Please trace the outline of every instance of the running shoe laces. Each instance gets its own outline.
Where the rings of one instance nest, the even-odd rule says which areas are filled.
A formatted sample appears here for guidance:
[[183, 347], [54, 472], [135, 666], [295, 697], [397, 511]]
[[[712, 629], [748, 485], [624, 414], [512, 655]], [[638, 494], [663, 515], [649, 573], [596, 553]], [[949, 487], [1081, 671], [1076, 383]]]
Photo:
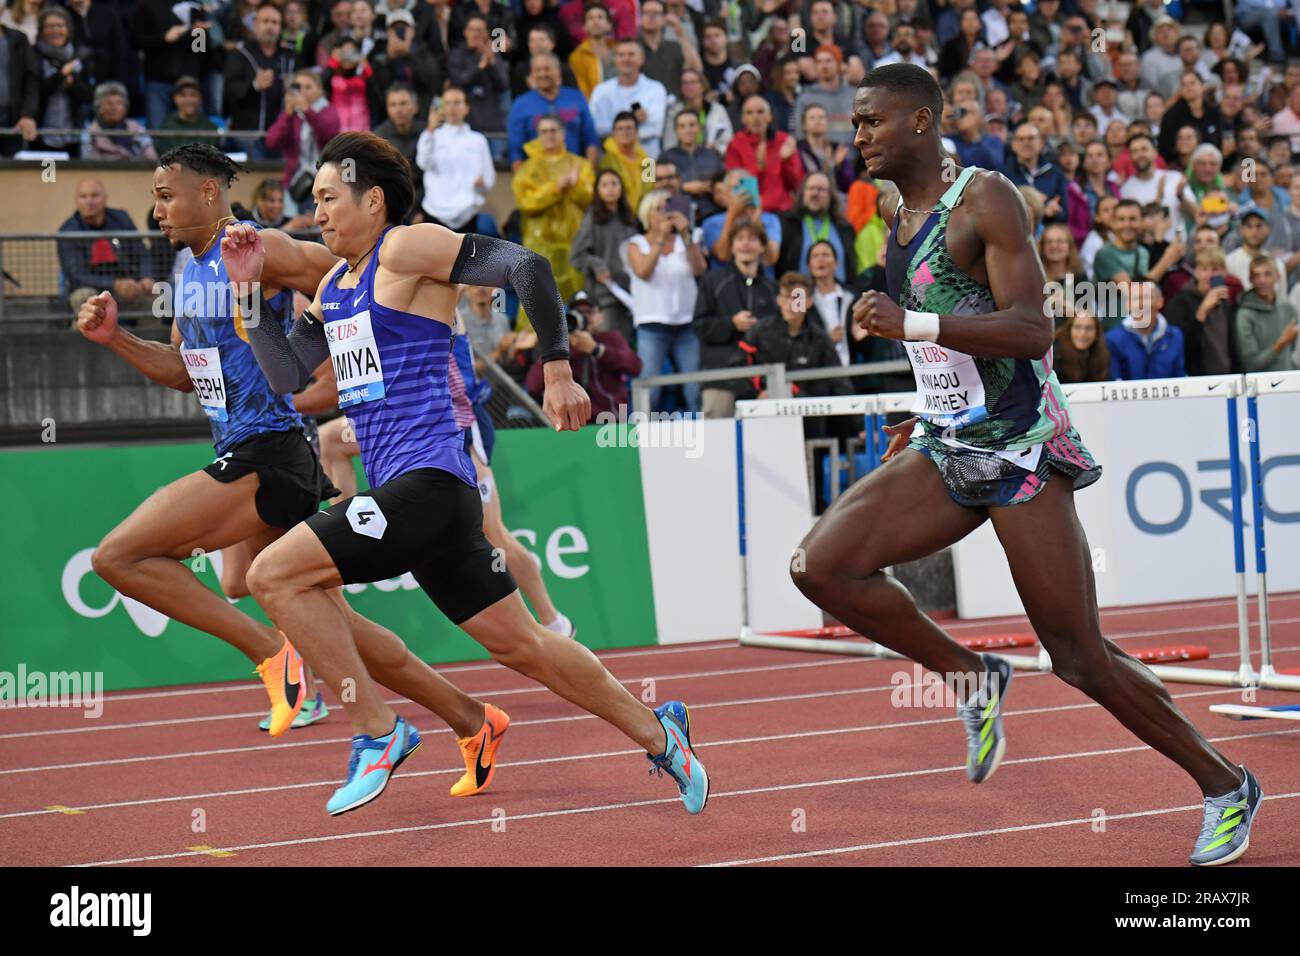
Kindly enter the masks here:
[[1249, 805], [1246, 792], [1248, 781], [1234, 791], [1219, 797], [1205, 798], [1203, 823], [1196, 845], [1205, 848], [1217, 836], [1228, 834], [1244, 820]]
[[677, 773], [673, 768], [670, 753], [667, 749], [664, 754], [658, 757], [651, 757], [652, 766], [649, 770], [649, 775], [661, 777], [665, 770], [678, 786], [680, 792], [685, 793], [687, 789], [687, 784]]

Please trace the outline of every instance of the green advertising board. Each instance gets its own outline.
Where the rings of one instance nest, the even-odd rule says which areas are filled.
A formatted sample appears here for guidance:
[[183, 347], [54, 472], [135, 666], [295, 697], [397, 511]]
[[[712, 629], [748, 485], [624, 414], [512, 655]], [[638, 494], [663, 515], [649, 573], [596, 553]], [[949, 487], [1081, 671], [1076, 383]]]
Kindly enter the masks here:
[[[1, 566], [0, 672], [14, 673], [22, 663], [28, 672], [103, 672], [105, 690], [252, 678], [252, 667], [242, 654], [217, 639], [180, 624], [117, 593], [94, 573], [89, 559], [97, 542], [157, 488], [209, 462], [211, 445], [186, 443], [108, 447], [61, 446], [0, 452], [0, 495], [10, 503]], [[493, 464], [507, 525], [538, 560], [553, 602], [576, 623], [581, 641], [594, 649], [655, 644], [656, 630], [639, 462], [636, 448], [598, 447], [595, 428], [558, 435], [542, 428], [501, 432]], [[407, 574], [403, 578], [348, 587], [348, 601], [360, 613], [398, 633], [421, 658], [436, 663], [486, 658], [484, 650], [443, 617]], [[219, 591], [218, 558], [209, 557], [194, 568], [200, 580]], [[250, 597], [237, 606], [261, 620], [265, 618]]]

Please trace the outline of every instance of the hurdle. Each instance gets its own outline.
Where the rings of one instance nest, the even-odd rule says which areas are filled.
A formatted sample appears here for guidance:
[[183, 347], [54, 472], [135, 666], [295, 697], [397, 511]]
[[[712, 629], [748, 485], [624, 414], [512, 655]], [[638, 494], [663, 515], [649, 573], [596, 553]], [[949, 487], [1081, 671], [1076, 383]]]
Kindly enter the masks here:
[[[1300, 392], [1300, 372], [1246, 375], [1235, 374], [1126, 382], [1081, 383], [1062, 387], [1070, 404], [1123, 403], [1196, 399], [1223, 399], [1228, 428], [1237, 613], [1238, 659], [1234, 669], [1176, 666], [1154, 662], [1146, 665], [1163, 681], [1231, 687], [1300, 690], [1300, 675], [1278, 673], [1272, 664], [1267, 615], [1267, 594], [1257, 396], [1262, 393]], [[875, 658], [900, 659], [904, 656], [870, 640], [859, 642], [832, 637], [760, 632], [750, 620], [746, 544], [746, 508], [744, 484], [744, 423], [754, 419], [795, 416], [861, 415], [865, 423], [869, 469], [879, 463], [877, 432], [885, 414], [910, 411], [916, 399], [914, 391], [868, 395], [738, 401], [735, 416], [742, 612], [739, 642], [742, 646]], [[1260, 619], [1261, 666], [1258, 673], [1253, 666], [1246, 582], [1240, 415], [1239, 398], [1247, 396], [1247, 427], [1250, 456], [1252, 512]], [[1016, 669], [1044, 672], [1053, 670], [1049, 654], [1041, 648], [1036, 656], [1003, 655]]]

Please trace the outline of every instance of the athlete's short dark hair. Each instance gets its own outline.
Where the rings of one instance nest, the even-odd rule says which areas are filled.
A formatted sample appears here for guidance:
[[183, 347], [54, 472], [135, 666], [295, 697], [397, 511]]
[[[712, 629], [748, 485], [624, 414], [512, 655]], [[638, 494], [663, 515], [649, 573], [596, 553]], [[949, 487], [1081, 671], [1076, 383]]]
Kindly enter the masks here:
[[164, 153], [158, 160], [158, 168], [167, 168], [175, 164], [202, 175], [214, 177], [228, 188], [244, 169], [214, 146], [203, 143], [186, 143]]
[[903, 97], [918, 108], [923, 107], [929, 108], [936, 120], [942, 115], [943, 93], [938, 83], [926, 69], [911, 63], [894, 63], [873, 69], [860, 81], [859, 88], [879, 88]]
[[403, 223], [413, 204], [415, 196], [413, 173], [409, 162], [399, 150], [386, 140], [370, 132], [346, 132], [335, 136], [325, 147], [317, 163], [318, 170], [328, 163], [338, 165], [345, 174], [351, 169], [350, 184], [354, 198], [358, 200], [368, 190], [378, 185], [385, 197], [387, 222], [394, 225]]

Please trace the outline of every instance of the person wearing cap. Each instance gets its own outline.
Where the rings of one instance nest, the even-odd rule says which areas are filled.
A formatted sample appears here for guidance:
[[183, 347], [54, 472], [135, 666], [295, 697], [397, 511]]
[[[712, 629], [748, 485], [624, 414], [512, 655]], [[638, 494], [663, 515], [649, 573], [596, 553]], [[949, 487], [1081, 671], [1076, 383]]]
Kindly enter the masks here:
[[[603, 311], [582, 291], [578, 291], [569, 301], [566, 308], [569, 332], [570, 364], [574, 381], [583, 386], [591, 400], [591, 414], [587, 423], [595, 421], [601, 414], [618, 416], [620, 407], [629, 405], [628, 380], [642, 374], [643, 362], [619, 331], [606, 328]], [[544, 386], [544, 366], [540, 360], [535, 360], [525, 381], [525, 388], [534, 395], [541, 396]]]
[[128, 159], [155, 160], [159, 157], [151, 139], [143, 126], [136, 120], [127, 118], [128, 92], [121, 83], [110, 81], [95, 86], [93, 101], [93, 119], [90, 125], [90, 145], [86, 158], [106, 160]]
[[1271, 228], [1271, 216], [1266, 212], [1254, 205], [1243, 210], [1238, 217], [1238, 230], [1242, 245], [1229, 253], [1226, 258], [1227, 271], [1241, 281], [1245, 289], [1249, 290], [1253, 284], [1253, 273], [1252, 264], [1257, 257], [1266, 256], [1272, 259], [1278, 276], [1276, 286], [1279, 296], [1283, 298], [1287, 295], [1287, 275], [1283, 261], [1269, 247]]
[[731, 83], [724, 96], [729, 123], [733, 129], [739, 129], [743, 124], [742, 116], [744, 103], [750, 96], [761, 95], [761, 78], [756, 68], [749, 64], [744, 64], [735, 70]]
[[[394, 9], [387, 14], [384, 43], [370, 54], [369, 63], [373, 70], [374, 88], [387, 92], [396, 84], [408, 85], [415, 94], [416, 110], [414, 121], [421, 128], [426, 121], [434, 90], [442, 89], [444, 72], [431, 51], [417, 39], [414, 15], [406, 9]], [[372, 126], [379, 122], [378, 115], [372, 115]]]
[[794, 113], [795, 129], [803, 130], [802, 116], [805, 109], [814, 104], [824, 107], [827, 117], [827, 139], [835, 146], [852, 144], [855, 129], [851, 120], [855, 90], [844, 82], [842, 74], [843, 56], [838, 46], [831, 44], [824, 44], [815, 50], [814, 59], [817, 77], [816, 83], [804, 89], [797, 98]]
[[1111, 122], [1118, 121], [1127, 126], [1132, 119], [1117, 107], [1119, 83], [1112, 77], [1104, 77], [1096, 81], [1091, 91], [1092, 105], [1088, 112], [1096, 119], [1097, 130], [1105, 130]]
[[1284, 50], [1281, 37], [1281, 27], [1283, 19], [1291, 19], [1294, 26], [1294, 14], [1292, 9], [1288, 9], [1286, 0], [1238, 0], [1235, 6], [1234, 17], [1238, 28], [1244, 31], [1253, 31], [1257, 30], [1263, 34], [1268, 50], [1268, 60], [1272, 63], [1281, 63], [1284, 59]]
[[163, 121], [160, 128], [163, 132], [155, 133], [155, 142], [158, 149], [163, 152], [184, 144], [193, 142], [219, 146], [220, 140], [216, 137], [185, 135], [200, 131], [218, 131], [219, 127], [202, 111], [202, 89], [196, 77], [186, 75], [178, 78], [173, 86], [172, 100], [175, 107]]
[[1141, 76], [1143, 88], [1154, 91], [1158, 88], [1162, 77], [1169, 72], [1180, 69], [1182, 64], [1177, 52], [1179, 33], [1177, 22], [1166, 14], [1161, 14], [1152, 25], [1152, 45], [1141, 55]]

